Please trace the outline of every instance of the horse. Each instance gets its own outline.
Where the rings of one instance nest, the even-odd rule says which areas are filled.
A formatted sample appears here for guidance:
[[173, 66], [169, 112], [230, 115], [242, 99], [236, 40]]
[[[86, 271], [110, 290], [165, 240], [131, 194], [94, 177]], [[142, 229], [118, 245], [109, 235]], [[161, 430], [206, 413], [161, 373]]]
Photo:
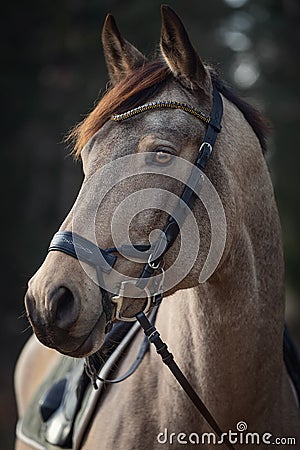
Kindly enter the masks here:
[[[128, 205], [141, 207], [128, 225], [131, 243], [148, 247], [152, 230], [162, 230], [168, 217], [166, 203], [180, 197], [184, 183], [171, 175], [176, 158], [191, 165], [197, 156], [207, 128], [207, 122], [213, 107], [213, 89], [221, 95], [224, 109], [221, 126], [205, 172], [220, 199], [226, 222], [226, 233], [220, 257], [205, 281], [198, 279], [209, 253], [213, 233], [208, 212], [200, 198], [196, 198], [191, 215], [196, 225], [183, 228], [163, 255], [164, 265], [159, 275], [173, 267], [183, 244], [189, 248], [173, 271], [174, 283], [164, 289], [164, 298], [157, 311], [155, 325], [173, 353], [179, 366], [222, 429], [235, 431], [237, 437], [244, 430], [268, 437], [256, 447], [265, 448], [277, 438], [292, 436], [300, 443], [299, 411], [283, 359], [284, 301], [284, 265], [280, 224], [271, 181], [265, 158], [267, 128], [262, 115], [232, 92], [211, 67], [204, 64], [194, 48], [181, 20], [170, 7], [163, 5], [159, 55], [150, 61], [121, 35], [113, 16], [107, 15], [102, 32], [102, 42], [110, 79], [110, 87], [94, 109], [71, 133], [75, 157], [82, 159], [84, 180], [76, 202], [59, 229], [64, 233], [73, 231], [91, 240], [88, 229], [93, 221], [94, 240], [99, 248], [106, 249], [114, 245], [110, 222], [117, 216], [117, 235], [122, 232]], [[63, 251], [50, 251], [40, 268], [29, 282], [25, 300], [26, 310], [35, 335], [26, 344], [17, 363], [15, 385], [19, 417], [23, 415], [38, 387], [65, 354], [73, 358], [90, 357], [103, 343], [107, 326], [112, 326], [105, 313], [105, 292], [99, 285], [95, 270]], [[169, 371], [161, 365], [153, 347], [144, 356], [137, 371], [121, 383], [108, 387], [98, 402], [81, 444], [82, 449], [156, 449], [166, 446], [193, 448], [196, 437], [211, 430]], [[114, 171], [106, 172], [106, 166], [117, 167], [118, 176], [128, 169], [124, 161], [132, 155], [145, 162], [145, 155], [151, 155], [146, 165], [159, 170], [155, 173], [142, 172], [143, 163], [137, 163], [134, 174], [110, 186]], [[114, 262], [114, 270], [128, 278], [139, 279], [142, 262], [120, 253]], [[118, 363], [118, 372], [122, 373], [130, 366], [142, 341], [142, 332], [138, 330], [127, 352]], [[144, 295], [134, 299], [128, 298], [122, 314], [134, 319], [144, 306]], [[114, 273], [103, 273], [104, 283], [115, 289]], [[16, 450], [25, 450], [35, 448], [17, 437]], [[198, 239], [201, 245], [189, 263]], [[186, 275], [180, 276], [185, 265], [191, 267]], [[120, 215], [116, 212], [121, 202], [125, 205]], [[235, 448], [242, 448], [245, 444], [237, 440]], [[207, 441], [203, 448], [217, 448]], [[159, 174], [168, 167], [169, 177]], [[135, 192], [144, 192], [136, 200]], [[222, 224], [218, 221], [217, 228], [221, 232]]]

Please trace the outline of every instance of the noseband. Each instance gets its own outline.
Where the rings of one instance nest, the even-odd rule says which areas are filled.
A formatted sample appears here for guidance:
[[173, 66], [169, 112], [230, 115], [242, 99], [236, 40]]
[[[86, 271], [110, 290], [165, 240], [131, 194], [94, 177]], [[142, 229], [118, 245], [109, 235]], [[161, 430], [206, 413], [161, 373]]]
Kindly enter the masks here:
[[[103, 250], [90, 241], [70, 231], [60, 231], [55, 234], [49, 246], [49, 251], [60, 251], [94, 267], [96, 271], [102, 296], [103, 309], [106, 316], [106, 333], [112, 329], [112, 322], [115, 318], [119, 320], [128, 321], [138, 320], [150, 343], [154, 344], [156, 350], [201, 414], [220, 438], [224, 438], [223, 442], [229, 449], [234, 450], [233, 446], [225, 436], [215, 420], [183, 374], [154, 326], [148, 319], [145, 314], [161, 303], [163, 296], [163, 270], [161, 266], [165, 254], [174, 243], [180, 231], [180, 227], [195, 203], [197, 196], [194, 190], [201, 181], [198, 168], [204, 172], [213, 150], [218, 134], [221, 130], [221, 123], [223, 112], [222, 98], [217, 90], [213, 87], [213, 105], [210, 118], [198, 109], [184, 103], [169, 101], [159, 101], [148, 103], [121, 114], [112, 115], [111, 119], [116, 122], [122, 121], [144, 112], [155, 109], [179, 109], [193, 115], [207, 124], [207, 129], [192, 170], [187, 183], [184, 188], [179, 201], [173, 212], [169, 217], [160, 237], [156, 242], [153, 248], [149, 254], [150, 245], [124, 245], [118, 248], [114, 247]], [[121, 283], [119, 294], [111, 297], [104, 287], [102, 272], [109, 274], [118, 258], [113, 253], [117, 253], [127, 256], [136, 255], [136, 249], [144, 253], [146, 262], [138, 279], [134, 284], [138, 288], [144, 292], [147, 299], [144, 309], [133, 317], [123, 317], [121, 313], [122, 304], [125, 296], [124, 292], [127, 285], [132, 282], [128, 281]], [[160, 283], [150, 290], [149, 283], [154, 274], [159, 271], [162, 275]], [[114, 302], [114, 313], [112, 306]]]

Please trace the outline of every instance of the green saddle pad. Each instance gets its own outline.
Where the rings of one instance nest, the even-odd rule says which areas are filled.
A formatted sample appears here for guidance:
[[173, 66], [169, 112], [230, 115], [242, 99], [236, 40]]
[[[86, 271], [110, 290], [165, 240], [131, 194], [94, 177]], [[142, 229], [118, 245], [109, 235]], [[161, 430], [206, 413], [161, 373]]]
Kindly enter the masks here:
[[[45, 381], [40, 385], [24, 415], [19, 421], [17, 427], [17, 436], [19, 440], [38, 450], [58, 450], [63, 448], [75, 450], [79, 450], [83, 437], [97, 405], [104, 385], [102, 381], [96, 380], [97, 389], [93, 388], [91, 381], [84, 371], [84, 364], [85, 360], [68, 357], [62, 355], [57, 364], [52, 370]], [[122, 324], [119, 328], [115, 327], [115, 331], [110, 338], [111, 342], [108, 346], [107, 359], [99, 368], [107, 376], [115, 366], [119, 359], [129, 345], [140, 328], [137, 322], [129, 327]], [[54, 408], [48, 408], [49, 404], [48, 400], [53, 398], [53, 391], [58, 400]]]
[[[62, 356], [47, 378], [38, 389], [24, 415], [19, 422], [17, 428], [17, 435], [19, 439], [37, 449], [47, 449], [51, 450], [65, 448], [74, 449], [78, 446], [73, 443], [73, 436], [76, 431], [77, 424], [80, 420], [83, 413], [86, 414], [86, 405], [89, 401], [90, 394], [94, 394], [92, 386], [89, 384], [84, 371], [84, 360]], [[42, 404], [50, 390], [64, 380], [64, 387], [58, 408], [46, 418], [43, 412]], [[98, 395], [101, 393], [96, 391]]]

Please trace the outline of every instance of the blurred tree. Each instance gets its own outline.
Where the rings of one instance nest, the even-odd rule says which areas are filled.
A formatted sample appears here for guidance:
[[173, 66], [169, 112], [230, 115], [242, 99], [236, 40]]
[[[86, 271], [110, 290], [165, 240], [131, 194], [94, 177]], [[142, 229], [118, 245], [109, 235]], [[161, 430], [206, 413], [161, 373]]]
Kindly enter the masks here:
[[228, 75], [236, 86], [252, 101], [256, 101], [266, 112], [271, 121], [273, 129], [269, 155], [271, 172], [274, 184], [283, 229], [285, 253], [287, 285], [293, 296], [299, 296], [300, 286], [299, 268], [300, 248], [300, 240], [298, 231], [300, 227], [300, 186], [298, 173], [300, 137], [299, 119], [300, 115], [300, 62], [299, 58], [300, 42], [300, 3], [296, 0], [270, 1], [225, 0], [229, 4], [242, 6], [232, 10], [224, 17], [223, 22], [218, 31], [224, 45], [233, 51], [233, 55], [229, 58]]

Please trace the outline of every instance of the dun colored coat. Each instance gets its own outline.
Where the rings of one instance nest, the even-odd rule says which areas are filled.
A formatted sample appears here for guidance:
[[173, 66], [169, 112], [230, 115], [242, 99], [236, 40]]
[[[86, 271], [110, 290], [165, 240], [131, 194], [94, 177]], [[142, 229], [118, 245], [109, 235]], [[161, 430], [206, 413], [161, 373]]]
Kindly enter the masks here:
[[[223, 429], [236, 431], [236, 423], [246, 421], [249, 431], [261, 433], [269, 432], [275, 437], [293, 436], [300, 442], [299, 414], [283, 361], [284, 291], [284, 268], [280, 225], [269, 173], [263, 154], [263, 124], [258, 114], [230, 93], [211, 70], [204, 65], [195, 51], [180, 20], [170, 8], [163, 6], [160, 57], [151, 63], [133, 46], [122, 38], [112, 17], [107, 16], [102, 33], [104, 50], [112, 86], [90, 115], [73, 132], [77, 156], [82, 158], [85, 177], [76, 205], [76, 215], [82, 218], [82, 233], [94, 192], [84, 188], [96, 173], [93, 183], [104, 185], [107, 181], [99, 169], [109, 162], [128, 154], [170, 149], [179, 156], [193, 163], [205, 132], [205, 124], [183, 111], [159, 110], [141, 114], [121, 124], [109, 120], [113, 112], [123, 112], [146, 101], [171, 100], [189, 103], [209, 115], [212, 105], [212, 82], [216, 84], [223, 96], [224, 112], [222, 128], [206, 172], [223, 202], [227, 225], [226, 243], [222, 259], [213, 274], [205, 283], [199, 284], [199, 274], [210, 245], [210, 226], [208, 216], [199, 200], [192, 211], [198, 223], [201, 246], [196, 262], [187, 277], [168, 293], [160, 308], [156, 325], [182, 370]], [[122, 383], [108, 388], [100, 401], [82, 446], [86, 450], [182, 448], [174, 436], [174, 443], [161, 444], [157, 440], [158, 433], [200, 433], [210, 429], [151, 348], [135, 375]], [[83, 357], [98, 349], [104, 338], [104, 322], [99, 288], [85, 272], [78, 261], [60, 252], [51, 252], [30, 282], [26, 296], [26, 308], [36, 336], [44, 345], [75, 357]], [[37, 387], [60, 357], [59, 353], [40, 344], [33, 336], [22, 351], [16, 370], [16, 391], [19, 415], [23, 413]], [[110, 220], [119, 202], [146, 183], [145, 177], [139, 177], [133, 186], [128, 183], [114, 188], [107, 195], [107, 200], [100, 205], [95, 224], [98, 245], [102, 248], [111, 247]], [[167, 214], [146, 210], [137, 216], [130, 230], [133, 242], [147, 243], [149, 231], [164, 228]], [[118, 257], [117, 269], [130, 276], [139, 276], [140, 265]], [[142, 336], [138, 334], [130, 351], [120, 365], [120, 372], [124, 372], [134, 358]], [[179, 238], [165, 257], [166, 268], [171, 266], [181, 245]], [[61, 226], [61, 230], [72, 230], [74, 207]], [[172, 180], [167, 189], [179, 196], [183, 186]], [[16, 450], [30, 449], [23, 442], [17, 442]], [[153, 180], [164, 188], [165, 179]], [[189, 442], [184, 448], [195, 448]], [[194, 237], [188, 236], [192, 246]]]

